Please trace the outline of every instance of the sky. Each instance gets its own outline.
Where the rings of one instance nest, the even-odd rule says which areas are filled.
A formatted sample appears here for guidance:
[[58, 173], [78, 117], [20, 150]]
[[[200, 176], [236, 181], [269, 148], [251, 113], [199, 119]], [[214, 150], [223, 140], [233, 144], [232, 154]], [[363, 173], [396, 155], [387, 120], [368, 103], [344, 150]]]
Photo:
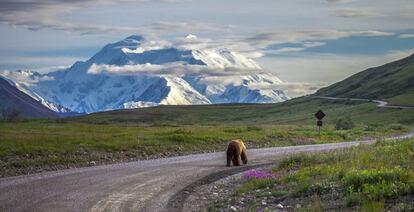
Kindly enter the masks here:
[[108, 43], [112, 43], [134, 34], [143, 36], [149, 40], [179, 44], [187, 34], [195, 34], [199, 39], [193, 45], [199, 48], [226, 47], [231, 50], [242, 53], [258, 62], [263, 69], [276, 74], [285, 82], [281, 87], [292, 97], [312, 92], [319, 88], [341, 80], [364, 69], [402, 58], [414, 53], [414, 0], [254, 0], [74, 0], [1, 0], [0, 5], [0, 70], [10, 70], [27, 69], [44, 73], [68, 67], [76, 61], [86, 60]]

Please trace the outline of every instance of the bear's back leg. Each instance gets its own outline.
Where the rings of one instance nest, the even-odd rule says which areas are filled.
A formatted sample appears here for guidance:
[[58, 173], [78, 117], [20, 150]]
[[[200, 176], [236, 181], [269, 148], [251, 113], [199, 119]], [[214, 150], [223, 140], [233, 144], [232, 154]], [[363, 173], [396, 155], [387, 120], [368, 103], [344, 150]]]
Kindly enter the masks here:
[[234, 159], [234, 155], [232, 154], [227, 153], [227, 166], [230, 167], [232, 162]]
[[241, 164], [241, 150], [237, 149], [235, 154], [233, 164], [236, 166], [240, 166]]
[[246, 150], [243, 150], [241, 154], [241, 159], [242, 157], [243, 164], [247, 164], [248, 160], [247, 157]]

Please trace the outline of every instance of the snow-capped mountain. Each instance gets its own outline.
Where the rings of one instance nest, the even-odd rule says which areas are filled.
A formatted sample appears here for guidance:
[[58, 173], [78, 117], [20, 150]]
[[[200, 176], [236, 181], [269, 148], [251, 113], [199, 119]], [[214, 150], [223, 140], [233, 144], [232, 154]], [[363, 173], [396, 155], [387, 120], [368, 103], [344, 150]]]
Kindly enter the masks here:
[[[14, 82], [17, 88], [55, 111], [69, 110], [88, 113], [115, 109], [144, 107], [160, 105], [179, 105], [225, 103], [267, 103], [284, 101], [289, 98], [277, 87], [282, 81], [273, 74], [265, 73], [256, 62], [240, 54], [224, 49], [189, 49], [171, 46], [158, 46], [140, 36], [131, 36], [121, 41], [107, 45], [91, 58], [83, 62], [77, 62], [67, 69], [46, 74], [27, 71], [20, 71], [14, 72], [6, 71], [0, 72], [0, 75]], [[195, 40], [196, 36], [190, 35], [185, 38]]]

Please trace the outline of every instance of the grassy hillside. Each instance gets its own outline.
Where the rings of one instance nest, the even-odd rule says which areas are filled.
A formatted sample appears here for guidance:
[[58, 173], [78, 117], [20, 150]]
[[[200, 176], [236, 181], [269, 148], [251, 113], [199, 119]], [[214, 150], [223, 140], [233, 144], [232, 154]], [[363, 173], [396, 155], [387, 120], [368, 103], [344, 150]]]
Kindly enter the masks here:
[[[406, 58], [375, 68], [371, 68], [354, 75], [340, 82], [319, 90], [315, 95], [325, 96], [346, 97], [373, 98], [374, 99], [386, 99], [402, 95], [406, 95], [408, 93], [414, 93], [414, 54]], [[407, 99], [405, 103], [414, 105], [414, 98]]]

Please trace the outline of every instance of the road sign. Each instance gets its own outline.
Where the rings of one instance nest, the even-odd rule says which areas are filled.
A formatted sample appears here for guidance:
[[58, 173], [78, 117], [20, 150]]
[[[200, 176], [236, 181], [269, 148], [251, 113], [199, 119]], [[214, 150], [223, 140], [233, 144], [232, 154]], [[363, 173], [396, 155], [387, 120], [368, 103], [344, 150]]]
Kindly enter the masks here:
[[317, 125], [318, 127], [322, 127], [323, 125], [323, 123], [320, 119], [318, 122], [317, 120]]
[[315, 116], [318, 120], [322, 120], [326, 115], [322, 110], [319, 110], [316, 114], [315, 112]]

